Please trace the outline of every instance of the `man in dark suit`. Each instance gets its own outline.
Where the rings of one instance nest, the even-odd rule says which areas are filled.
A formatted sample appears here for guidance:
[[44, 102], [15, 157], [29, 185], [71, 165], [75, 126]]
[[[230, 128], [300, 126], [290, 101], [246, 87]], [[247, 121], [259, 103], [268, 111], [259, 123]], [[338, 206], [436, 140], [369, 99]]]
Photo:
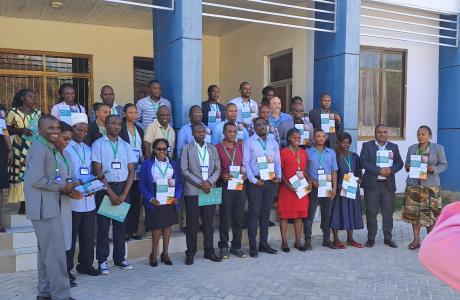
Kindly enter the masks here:
[[398, 247], [392, 238], [393, 220], [393, 213], [395, 209], [395, 193], [396, 189], [395, 178], [395, 174], [404, 166], [397, 145], [387, 141], [388, 137], [388, 127], [381, 124], [376, 126], [375, 131], [375, 140], [365, 142], [362, 147], [360, 158], [361, 165], [365, 170], [361, 186], [364, 190], [364, 195], [367, 207], [366, 212], [368, 235], [368, 239], [366, 243], [366, 247], [373, 247], [375, 243], [375, 238], [377, 231], [377, 215], [380, 209], [383, 219], [383, 223], [384, 243], [393, 248]]
[[333, 114], [335, 125], [335, 132], [328, 133], [328, 131], [323, 129], [326, 134], [326, 145], [327, 147], [335, 150], [337, 146], [337, 138], [339, 134], [343, 131], [343, 121], [341, 116], [339, 112], [331, 109], [331, 102], [332, 102], [330, 94], [325, 93], [320, 96], [320, 108], [315, 108], [309, 112], [309, 121], [313, 124], [314, 130], [321, 129], [321, 114], [329, 114], [331, 118]]

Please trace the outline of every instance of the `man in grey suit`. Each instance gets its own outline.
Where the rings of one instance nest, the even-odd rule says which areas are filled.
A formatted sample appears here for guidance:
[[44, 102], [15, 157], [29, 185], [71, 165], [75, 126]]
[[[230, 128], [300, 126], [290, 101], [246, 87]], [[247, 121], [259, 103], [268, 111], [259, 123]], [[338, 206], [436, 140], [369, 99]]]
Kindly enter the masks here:
[[203, 227], [204, 245], [204, 257], [212, 261], [217, 262], [223, 261], [220, 257], [216, 256], [213, 244], [213, 234], [214, 232], [213, 221], [216, 205], [198, 206], [198, 196], [200, 190], [208, 194], [215, 185], [220, 176], [221, 169], [219, 156], [217, 150], [212, 144], [204, 142], [206, 134], [205, 128], [203, 124], [192, 124], [192, 134], [195, 140], [182, 148], [180, 161], [182, 174], [184, 179], [184, 195], [186, 214], [187, 219], [186, 226], [186, 239], [187, 247], [185, 264], [189, 265], [193, 264], [193, 259], [197, 249], [197, 242], [198, 220], [200, 214]]
[[56, 156], [57, 151], [53, 144], [57, 139], [60, 131], [59, 120], [51, 115], [43, 115], [39, 121], [39, 139], [33, 143], [26, 158], [26, 169], [24, 181], [24, 189], [27, 218], [31, 220], [36, 233], [38, 250], [37, 257], [38, 279], [38, 291], [37, 300], [54, 299], [63, 300], [71, 299], [69, 279], [67, 272], [66, 257], [62, 225], [60, 217], [60, 193], [68, 194], [72, 199], [81, 199], [81, 194], [72, 189], [80, 183], [73, 183], [67, 182], [59, 176], [59, 169]]
[[396, 189], [395, 178], [395, 174], [404, 166], [397, 145], [387, 141], [388, 137], [388, 127], [381, 124], [376, 126], [375, 131], [375, 140], [369, 141], [363, 144], [360, 157], [361, 166], [365, 169], [361, 186], [364, 190], [364, 195], [367, 207], [366, 212], [368, 235], [368, 239], [366, 243], [366, 247], [373, 247], [375, 243], [375, 237], [377, 233], [377, 215], [380, 209], [383, 220], [384, 243], [390, 247], [394, 248], [398, 247], [392, 238], [393, 220], [393, 215], [395, 208], [395, 193]]

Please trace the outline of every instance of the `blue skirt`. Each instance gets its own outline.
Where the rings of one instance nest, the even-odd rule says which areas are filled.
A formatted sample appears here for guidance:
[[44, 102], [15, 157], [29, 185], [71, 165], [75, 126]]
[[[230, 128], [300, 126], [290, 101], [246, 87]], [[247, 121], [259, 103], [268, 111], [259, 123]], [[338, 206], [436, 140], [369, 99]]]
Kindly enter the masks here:
[[361, 204], [359, 194], [356, 199], [352, 199], [340, 196], [336, 196], [334, 199], [331, 215], [331, 221], [330, 225], [331, 229], [342, 230], [346, 230], [363, 229], [364, 227], [362, 216]]

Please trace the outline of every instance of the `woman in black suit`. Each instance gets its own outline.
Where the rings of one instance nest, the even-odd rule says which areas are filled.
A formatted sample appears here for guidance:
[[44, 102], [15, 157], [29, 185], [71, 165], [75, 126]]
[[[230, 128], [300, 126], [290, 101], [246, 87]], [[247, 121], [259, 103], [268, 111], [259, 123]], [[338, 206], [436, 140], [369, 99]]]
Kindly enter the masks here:
[[140, 167], [144, 159], [143, 139], [144, 135], [144, 130], [135, 123], [137, 119], [137, 109], [135, 105], [131, 103], [124, 105], [124, 117], [120, 134], [120, 137], [131, 145], [135, 154], [136, 154], [138, 161], [136, 167], [135, 178], [130, 191], [131, 199], [131, 205], [126, 222], [126, 240], [132, 238], [136, 240], [142, 239], [142, 235], [138, 235], [138, 226], [140, 214], [141, 203], [141, 194], [138, 187], [139, 179]]

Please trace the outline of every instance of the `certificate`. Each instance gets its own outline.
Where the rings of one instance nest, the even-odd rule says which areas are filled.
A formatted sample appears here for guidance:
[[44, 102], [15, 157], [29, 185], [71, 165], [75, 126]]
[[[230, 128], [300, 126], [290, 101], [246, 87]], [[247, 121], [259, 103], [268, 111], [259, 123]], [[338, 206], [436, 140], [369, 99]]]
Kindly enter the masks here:
[[348, 174], [344, 174], [344, 176], [342, 184], [342, 189], [340, 193], [340, 196], [345, 197], [351, 199], [356, 199], [358, 188], [358, 179], [359, 178], [355, 177], [353, 173], [346, 173]]
[[223, 188], [220, 187], [216, 188], [211, 188], [211, 190], [209, 194], [204, 193], [200, 188], [199, 192], [198, 199], [198, 204], [199, 206], [203, 206], [221, 204], [222, 202], [222, 189]]
[[160, 204], [161, 205], [170, 204], [170, 192], [168, 183], [168, 179], [164, 178], [160, 179], [156, 179], [156, 199]]
[[377, 155], [376, 159], [376, 163], [378, 167], [382, 168], [386, 167], [388, 168], [392, 166], [393, 164], [393, 154], [391, 150], [378, 150], [376, 155]]
[[410, 162], [410, 167], [409, 176], [410, 178], [419, 179], [427, 179], [428, 177], [427, 169], [428, 165], [427, 163], [422, 162], [422, 155], [411, 155]]
[[274, 163], [269, 163], [267, 162], [267, 158], [266, 156], [262, 156], [257, 158], [257, 162], [259, 170], [259, 173], [262, 180], [269, 180], [274, 178]]
[[334, 133], [335, 131], [335, 125], [334, 114], [324, 113], [322, 114], [321, 115], [321, 129], [326, 133]]
[[108, 196], [106, 196], [108, 195], [104, 196], [103, 200], [99, 208], [97, 213], [104, 216], [109, 218], [120, 222], [124, 222], [125, 219], [131, 205], [128, 203], [124, 202], [119, 205], [112, 205], [112, 203]]
[[299, 199], [300, 199], [307, 195], [311, 190], [306, 179], [304, 178], [300, 178], [297, 174], [292, 177], [289, 180], [292, 186], [296, 189], [296, 193]]

